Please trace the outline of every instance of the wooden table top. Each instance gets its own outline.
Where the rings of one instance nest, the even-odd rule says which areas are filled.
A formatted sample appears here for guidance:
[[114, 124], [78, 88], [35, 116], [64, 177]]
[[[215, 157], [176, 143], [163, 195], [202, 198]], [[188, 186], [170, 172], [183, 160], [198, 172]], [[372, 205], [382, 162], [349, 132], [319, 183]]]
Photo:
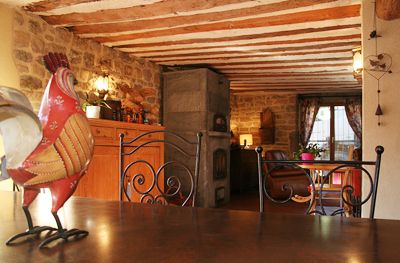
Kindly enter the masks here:
[[[12, 235], [26, 229], [26, 222], [20, 204], [20, 193], [0, 192], [1, 207], [0, 220], [0, 262], [114, 262], [271, 262], [400, 262], [400, 250], [398, 244], [400, 233], [400, 220], [374, 220], [318, 216], [304, 216], [277, 214], [261, 214], [257, 212], [181, 207], [170, 207], [79, 198], [71, 198], [59, 212], [59, 216], [65, 227], [71, 228], [75, 227], [87, 230], [91, 233], [85, 238], [68, 242], [60, 241], [52, 247], [39, 250], [38, 246], [43, 237], [28, 240], [12, 246], [5, 246], [5, 241]], [[34, 223], [56, 225], [50, 213], [50, 201], [48, 196], [40, 196], [30, 208]]]
[[[305, 164], [299, 163], [298, 166], [304, 169], [317, 170], [332, 170], [341, 165], [342, 164], [337, 164], [331, 163], [333, 164], [325, 163], [303, 163]], [[348, 169], [355, 169], [352, 167], [344, 167], [339, 169], [338, 168], [337, 172], [344, 171]]]

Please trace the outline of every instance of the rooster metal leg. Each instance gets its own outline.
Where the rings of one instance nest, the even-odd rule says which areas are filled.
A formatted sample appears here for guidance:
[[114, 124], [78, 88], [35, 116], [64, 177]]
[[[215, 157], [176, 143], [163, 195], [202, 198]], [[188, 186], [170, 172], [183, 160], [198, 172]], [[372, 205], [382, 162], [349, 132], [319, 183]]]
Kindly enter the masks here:
[[28, 207], [24, 206], [23, 205], [23, 210], [25, 214], [27, 221], [28, 225], [28, 229], [24, 232], [17, 234], [13, 236], [9, 239], [6, 241], [6, 245], [10, 245], [13, 241], [22, 237], [30, 235], [38, 235], [42, 232], [47, 230], [51, 231], [55, 231], [56, 229], [52, 227], [46, 226], [33, 226], [31, 214], [30, 213]]
[[58, 229], [56, 234], [53, 235], [43, 241], [39, 246], [39, 248], [43, 248], [44, 247], [51, 242], [56, 240], [58, 239], [62, 239], [66, 240], [70, 237], [72, 236], [76, 236], [77, 238], [81, 238], [86, 237], [89, 233], [89, 232], [84, 230], [74, 229], [67, 230], [63, 228], [59, 218], [56, 212], [52, 213], [56, 221]]

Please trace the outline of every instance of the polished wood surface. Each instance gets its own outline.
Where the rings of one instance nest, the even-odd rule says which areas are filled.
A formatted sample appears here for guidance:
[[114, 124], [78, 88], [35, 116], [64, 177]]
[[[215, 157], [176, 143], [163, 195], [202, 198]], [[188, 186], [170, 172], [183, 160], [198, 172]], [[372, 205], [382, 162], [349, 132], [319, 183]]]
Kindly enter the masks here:
[[[94, 153], [86, 175], [81, 179], [74, 196], [98, 198], [109, 200], [119, 200], [119, 133], [125, 134], [125, 139], [129, 140], [134, 138], [142, 133], [153, 130], [161, 130], [165, 127], [114, 121], [98, 119], [89, 119], [90, 125], [95, 140]], [[164, 160], [164, 145], [160, 143], [156, 143], [147, 146], [133, 155], [127, 157], [127, 162], [134, 160], [143, 159], [148, 160], [154, 167], [158, 167]], [[149, 134], [137, 142], [141, 143], [153, 139], [163, 139], [163, 134]], [[145, 174], [149, 172], [144, 165], [136, 167]]]
[[[400, 262], [400, 252], [397, 245], [400, 234], [400, 221], [390, 220], [368, 220], [368, 219], [260, 213], [256, 212], [182, 207], [172, 207], [72, 197], [58, 213], [65, 227], [71, 228], [75, 227], [90, 231], [89, 237], [78, 240], [56, 243], [53, 247], [40, 250], [37, 247], [43, 237], [33, 239], [11, 246], [4, 246], [5, 241], [12, 235], [26, 228], [26, 223], [20, 204], [20, 193], [0, 192], [0, 199], [2, 203], [2, 211], [0, 215], [0, 262], [135, 262]], [[50, 213], [50, 197], [41, 195], [31, 208], [34, 223], [54, 225], [53, 219]]]

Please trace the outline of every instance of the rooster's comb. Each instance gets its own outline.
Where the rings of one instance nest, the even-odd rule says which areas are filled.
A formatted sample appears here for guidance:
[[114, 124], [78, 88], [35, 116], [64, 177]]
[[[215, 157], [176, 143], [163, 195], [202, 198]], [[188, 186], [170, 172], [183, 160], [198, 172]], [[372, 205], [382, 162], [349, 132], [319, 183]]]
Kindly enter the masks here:
[[44, 62], [46, 67], [51, 73], [55, 73], [59, 67], [64, 67], [69, 69], [69, 63], [67, 58], [65, 54], [61, 53], [55, 53], [49, 52], [48, 54], [43, 57]]

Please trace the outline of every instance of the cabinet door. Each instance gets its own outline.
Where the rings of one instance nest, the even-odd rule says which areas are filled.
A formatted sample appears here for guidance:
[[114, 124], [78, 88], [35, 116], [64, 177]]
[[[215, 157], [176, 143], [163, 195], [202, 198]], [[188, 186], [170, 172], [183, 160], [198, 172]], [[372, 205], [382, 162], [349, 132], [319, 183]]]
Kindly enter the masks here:
[[[155, 182], [155, 177], [150, 167], [144, 163], [140, 162], [135, 164], [129, 168], [127, 175], [127, 179], [130, 181], [135, 178], [134, 186], [131, 183], [132, 191], [131, 201], [136, 202], [141, 202], [141, 197], [146, 198], [136, 191], [143, 192], [147, 192], [152, 186]], [[129, 163], [140, 160], [144, 160], [148, 162], [153, 168], [155, 173], [156, 173], [161, 164], [162, 160], [160, 160], [160, 147], [143, 147], [133, 154], [125, 157], [124, 161], [125, 163], [124, 167]], [[158, 184], [163, 191], [164, 181], [163, 173], [161, 173], [158, 179]], [[153, 197], [160, 193], [155, 185], [150, 193]], [[127, 148], [126, 151], [133, 149], [131, 148]], [[127, 184], [128, 180], [125, 180], [125, 184]], [[143, 202], [147, 202], [145, 198]], [[132, 188], [136, 187], [136, 189]]]
[[101, 146], [94, 146], [94, 153], [86, 175], [81, 180], [74, 195], [85, 197], [97, 198], [109, 200], [119, 200], [119, 147]]

